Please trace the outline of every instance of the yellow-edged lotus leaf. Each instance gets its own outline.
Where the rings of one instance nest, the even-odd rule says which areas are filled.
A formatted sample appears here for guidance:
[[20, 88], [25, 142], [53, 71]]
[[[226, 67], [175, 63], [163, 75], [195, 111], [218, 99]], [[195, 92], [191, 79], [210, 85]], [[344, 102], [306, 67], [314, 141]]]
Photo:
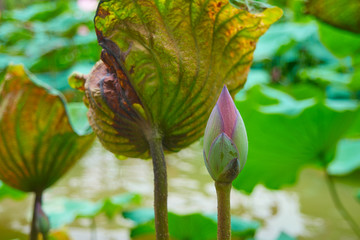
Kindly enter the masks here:
[[168, 151], [177, 151], [187, 146], [202, 136], [207, 120], [224, 84], [233, 95], [244, 86], [253, 58], [253, 54], [258, 38], [266, 32], [270, 25], [281, 17], [283, 11], [278, 8], [269, 8], [254, 14], [233, 5], [227, 0], [109, 0], [100, 2], [95, 19], [95, 24], [98, 40], [103, 49], [101, 59], [95, 67], [86, 82], [85, 87], [91, 125], [105, 147], [113, 153], [133, 157], [149, 157], [147, 137], [150, 128], [155, 128], [161, 133], [164, 149]]
[[89, 147], [94, 138], [89, 127], [86, 127], [87, 121], [80, 120], [78, 116], [69, 117], [71, 105], [67, 105], [64, 98], [61, 93], [42, 83], [29, 73], [20, 65], [12, 65], [7, 68], [5, 76], [0, 82], [0, 179], [5, 183], [17, 189], [24, 191], [42, 191], [51, 185], [63, 175], [83, 154]]
[[360, 0], [308, 0], [306, 4], [306, 10], [309, 14], [313, 15], [320, 20], [336, 27], [356, 33], [360, 33]]

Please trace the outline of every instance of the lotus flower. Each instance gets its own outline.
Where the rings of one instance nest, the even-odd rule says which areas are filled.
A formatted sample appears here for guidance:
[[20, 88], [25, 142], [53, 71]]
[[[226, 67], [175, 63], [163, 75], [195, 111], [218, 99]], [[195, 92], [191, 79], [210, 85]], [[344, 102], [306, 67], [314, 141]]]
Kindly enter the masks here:
[[202, 135], [211, 109], [224, 83], [229, 87], [230, 92], [234, 93], [244, 85], [252, 61], [257, 39], [283, 14], [280, 8], [268, 8], [259, 13], [252, 14], [243, 7], [236, 7], [227, 0], [196, 1], [192, 0], [161, 1], [147, 0], [142, 1], [124, 0], [100, 1], [95, 18], [95, 24], [98, 41], [103, 49], [101, 59], [86, 78], [86, 83], [78, 88], [86, 91], [86, 102], [89, 107], [88, 117], [91, 125], [104, 147], [113, 153], [129, 157], [149, 158], [150, 154], [148, 140], [154, 128], [166, 151], [178, 151], [199, 139]]
[[217, 182], [230, 183], [236, 178], [244, 166], [247, 158], [248, 148], [248, 143], [245, 126], [240, 114], [236, 107], [226, 86], [225, 85], [214, 108], [213, 109], [206, 126], [204, 138], [204, 154], [205, 164], [211, 177]]

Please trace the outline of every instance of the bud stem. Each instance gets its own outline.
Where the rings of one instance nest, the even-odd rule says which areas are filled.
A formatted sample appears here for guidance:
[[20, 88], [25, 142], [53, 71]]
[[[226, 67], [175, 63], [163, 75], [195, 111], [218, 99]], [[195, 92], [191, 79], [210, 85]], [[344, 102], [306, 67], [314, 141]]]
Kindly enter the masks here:
[[232, 184], [230, 183], [215, 182], [215, 186], [217, 194], [218, 208], [218, 240], [230, 240], [231, 238], [231, 224], [230, 203], [230, 195]]
[[37, 204], [40, 203], [41, 205], [42, 201], [42, 196], [43, 192], [42, 191], [39, 191], [35, 192], [35, 198], [33, 212], [33, 216], [31, 225], [30, 240], [38, 240], [38, 230], [36, 226], [37, 212]]
[[156, 240], [169, 240], [168, 227], [167, 199], [168, 192], [167, 185], [167, 176], [166, 163], [163, 150], [162, 142], [162, 138], [157, 129], [153, 129], [152, 133], [148, 135], [148, 140], [151, 154], [153, 162], [154, 180], [154, 204], [155, 218]]
[[43, 240], [48, 240], [48, 236], [43, 234], [43, 236], [42, 234]]
[[340, 198], [336, 189], [333, 177], [330, 175], [329, 174], [326, 169], [324, 171], [326, 179], [326, 182], [328, 186], [330, 194], [335, 205], [341, 216], [346, 220], [348, 224], [352, 229], [356, 235], [360, 238], [360, 229], [356, 222], [355, 221], [351, 216], [344, 206], [340, 199]]

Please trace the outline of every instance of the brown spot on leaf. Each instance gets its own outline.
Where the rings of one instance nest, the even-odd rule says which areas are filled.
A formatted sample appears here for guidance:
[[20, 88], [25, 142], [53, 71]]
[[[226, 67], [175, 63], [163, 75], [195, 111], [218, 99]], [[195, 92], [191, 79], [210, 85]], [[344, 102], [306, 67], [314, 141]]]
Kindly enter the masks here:
[[100, 18], [104, 18], [109, 15], [110, 15], [110, 13], [102, 8], [98, 8], [96, 15], [97, 16], [102, 17]]
[[129, 73], [132, 74], [134, 73], [134, 70], [135, 66], [133, 64], [130, 69]]
[[93, 88], [95, 87], [100, 88], [102, 96], [105, 101], [110, 108], [120, 117], [124, 117], [132, 121], [141, 121], [141, 116], [131, 107], [135, 104], [138, 104], [142, 106], [141, 102], [122, 68], [117, 62], [114, 57], [103, 50], [101, 56], [102, 61], [99, 61], [98, 63], [91, 73], [89, 81], [89, 86]]
[[217, 14], [220, 10], [222, 6], [222, 2], [212, 2], [209, 6], [208, 13], [209, 17], [211, 18], [209, 19], [215, 20]]

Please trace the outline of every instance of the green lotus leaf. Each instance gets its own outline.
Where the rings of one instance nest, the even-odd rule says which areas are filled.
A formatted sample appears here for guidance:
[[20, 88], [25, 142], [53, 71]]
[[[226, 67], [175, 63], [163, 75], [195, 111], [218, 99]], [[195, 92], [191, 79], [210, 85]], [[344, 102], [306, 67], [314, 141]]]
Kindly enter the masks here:
[[295, 240], [298, 238], [288, 235], [287, 233], [283, 232], [282, 231], [276, 239], [277, 240]]
[[149, 154], [147, 136], [150, 130], [155, 128], [160, 132], [165, 151], [177, 151], [187, 146], [202, 136], [208, 117], [222, 88], [225, 83], [232, 94], [244, 86], [258, 38], [283, 14], [280, 8], [268, 8], [259, 13], [253, 14], [244, 9], [236, 7], [226, 0], [140, 0], [136, 1], [128, 0], [118, 1], [110, 0], [100, 2], [95, 19], [95, 24], [98, 40], [103, 49], [101, 59], [95, 67], [86, 82], [85, 91], [90, 109], [89, 116], [91, 125], [105, 147], [114, 153], [132, 157], [148, 158]]
[[359, 55], [360, 49], [360, 34], [358, 34], [343, 30], [333, 27], [323, 23], [319, 23], [318, 26], [319, 30], [319, 34], [321, 42], [336, 56], [341, 58], [349, 56], [355, 57], [355, 56]]
[[360, 8], [360, 0], [308, 0], [306, 4], [306, 10], [309, 14], [313, 15], [320, 20], [324, 22], [339, 28], [353, 32], [360, 33], [360, 14], [359, 16]]
[[337, 175], [339, 176], [348, 174], [354, 172], [359, 169], [360, 169], [360, 150], [359, 152], [360, 144], [360, 139], [344, 139], [339, 142], [336, 155], [335, 156], [334, 161], [331, 162], [328, 167], [327, 170], [331, 175]]
[[[196, 213], [185, 215], [179, 215], [171, 212], [168, 214], [169, 220], [169, 233], [172, 239], [181, 240], [185, 240], [189, 239], [194, 240], [212, 240], [216, 239], [217, 225], [217, 214], [206, 214]], [[127, 212], [123, 212], [124, 218], [132, 220], [136, 226], [132, 229], [130, 234], [132, 239], [154, 239], [155, 230], [154, 227], [154, 214], [153, 209], [142, 208]], [[260, 226], [259, 222], [250, 220], [246, 220], [239, 217], [233, 216], [231, 219], [231, 225], [232, 239], [249, 239], [254, 237], [256, 231]]]
[[44, 208], [49, 217], [52, 228], [56, 229], [72, 223], [78, 218], [94, 218], [104, 212], [106, 216], [111, 219], [118, 214], [124, 210], [122, 209], [135, 205], [139, 205], [141, 200], [141, 196], [137, 194], [131, 193], [127, 193], [125, 194], [117, 195], [109, 198], [107, 197], [96, 202], [80, 199], [73, 199], [63, 198], [55, 199], [49, 202], [45, 203]]
[[60, 14], [66, 11], [67, 5], [65, 1], [60, 1], [62, 2], [52, 2], [44, 3], [32, 4], [25, 9], [19, 9], [11, 11], [5, 12], [4, 16], [2, 17], [6, 20], [12, 20], [24, 22], [37, 20], [38, 21], [46, 21], [50, 18], [54, 18], [58, 16]]
[[12, 188], [5, 184], [1, 181], [0, 182], [0, 201], [5, 198], [10, 198], [18, 200], [25, 198], [26, 194], [22, 192]]
[[360, 89], [360, 34], [351, 32], [333, 27], [327, 24], [319, 23], [319, 34], [321, 41], [332, 53], [338, 57], [343, 58], [349, 56], [352, 58], [352, 64], [353, 70], [352, 77], [348, 85], [352, 90], [357, 91]]
[[[12, 65], [7, 68], [5, 77], [0, 82], [0, 179], [5, 183], [17, 189], [24, 191], [42, 191], [51, 185], [65, 173], [83, 154], [89, 147], [94, 138], [89, 127], [87, 122], [79, 120], [80, 116], [69, 110], [64, 98], [61, 93], [37, 80], [20, 65]], [[79, 105], [74, 106], [79, 110]]]
[[249, 141], [249, 151], [246, 166], [233, 183], [235, 188], [250, 192], [256, 185], [260, 183], [271, 189], [278, 189], [286, 185], [295, 184], [300, 170], [307, 166], [326, 168], [335, 157], [336, 150], [340, 151], [336, 154], [344, 161], [350, 161], [348, 165], [355, 164], [353, 159], [349, 159], [343, 152], [342, 148], [338, 149], [338, 143], [348, 132], [350, 128], [355, 122], [360, 113], [358, 103], [350, 100], [325, 100], [315, 97], [299, 100], [281, 91], [268, 87], [256, 86], [247, 91], [246, 96], [235, 102], [245, 122]]

